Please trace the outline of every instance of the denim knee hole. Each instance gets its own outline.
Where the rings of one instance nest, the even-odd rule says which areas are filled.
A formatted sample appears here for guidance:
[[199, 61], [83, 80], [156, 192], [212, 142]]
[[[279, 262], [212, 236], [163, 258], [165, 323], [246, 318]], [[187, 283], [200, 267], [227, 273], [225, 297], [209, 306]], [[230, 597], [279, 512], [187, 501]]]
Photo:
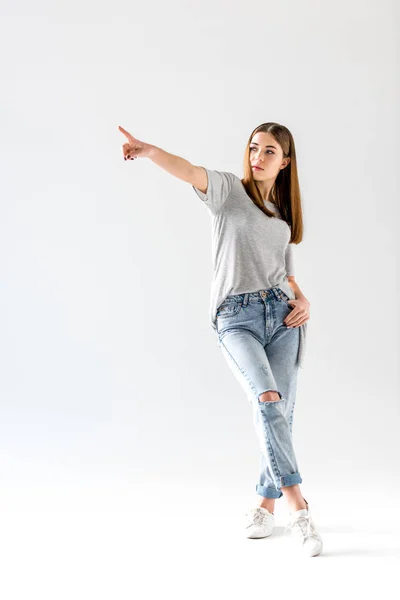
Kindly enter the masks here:
[[[259, 403], [277, 402], [281, 401], [283, 397], [282, 396], [281, 392], [280, 392], [277, 390], [269, 389], [259, 394], [258, 399]], [[260, 397], [267, 392], [274, 392], [278, 394], [279, 395], [279, 399], [270, 400], [270, 399], [265, 400], [261, 400]]]

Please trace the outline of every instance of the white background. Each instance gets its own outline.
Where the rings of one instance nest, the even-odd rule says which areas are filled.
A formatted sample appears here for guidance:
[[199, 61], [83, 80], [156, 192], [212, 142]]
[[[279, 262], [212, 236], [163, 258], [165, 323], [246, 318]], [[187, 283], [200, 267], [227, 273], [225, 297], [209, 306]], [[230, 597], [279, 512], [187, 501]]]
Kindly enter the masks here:
[[[0, 495], [3, 598], [100, 598], [212, 597], [243, 597], [269, 591], [286, 598], [304, 578], [305, 564], [287, 563], [291, 539], [281, 535], [287, 514], [284, 498], [276, 503], [277, 531], [273, 537], [258, 541], [244, 539], [240, 519], [246, 508], [257, 503], [258, 446], [247, 398], [221, 355], [207, 317], [212, 273], [210, 214], [188, 184], [172, 176], [147, 159], [124, 162], [119, 124], [138, 138], [207, 168], [232, 171], [242, 178], [243, 153], [250, 132], [261, 123], [275, 120], [289, 127], [295, 139], [305, 220], [304, 240], [295, 250], [296, 281], [311, 304], [305, 365], [300, 371], [293, 433], [302, 486], [326, 546], [318, 570], [322, 588], [309, 576], [307, 597], [336, 596], [342, 589], [335, 578], [327, 590], [325, 580], [340, 569], [349, 576], [347, 590], [374, 596], [385, 591], [400, 553], [397, 540], [399, 488], [399, 284], [398, 277], [399, 165], [398, 11], [393, 0], [206, 2], [9, 2], [1, 2], [1, 163], [0, 298]], [[264, 567], [273, 562], [273, 575]]]

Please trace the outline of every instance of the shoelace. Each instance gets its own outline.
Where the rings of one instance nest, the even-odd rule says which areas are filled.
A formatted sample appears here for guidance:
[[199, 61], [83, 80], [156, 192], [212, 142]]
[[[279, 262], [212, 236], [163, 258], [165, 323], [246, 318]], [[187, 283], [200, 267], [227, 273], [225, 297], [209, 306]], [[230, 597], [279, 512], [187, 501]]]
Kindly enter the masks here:
[[303, 542], [308, 539], [314, 537], [312, 538], [321, 539], [312, 521], [311, 515], [307, 515], [305, 516], [299, 517], [288, 523], [285, 528], [285, 532], [289, 529], [293, 530], [297, 534], [301, 536], [303, 540]]
[[260, 510], [260, 506], [255, 508], [251, 509], [245, 514], [249, 517], [249, 525], [252, 524], [256, 524], [262, 526], [265, 524], [270, 515], [269, 513], [265, 513], [264, 511]]

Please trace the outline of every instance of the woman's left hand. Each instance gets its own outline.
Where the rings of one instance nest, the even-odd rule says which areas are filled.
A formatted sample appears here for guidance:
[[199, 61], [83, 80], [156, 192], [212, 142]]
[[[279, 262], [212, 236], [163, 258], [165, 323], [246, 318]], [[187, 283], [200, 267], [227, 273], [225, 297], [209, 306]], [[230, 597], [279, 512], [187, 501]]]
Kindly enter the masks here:
[[304, 297], [299, 299], [292, 299], [287, 301], [288, 305], [293, 305], [293, 309], [283, 322], [289, 327], [293, 328], [298, 327], [304, 323], [309, 320], [310, 316], [309, 311], [310, 304]]

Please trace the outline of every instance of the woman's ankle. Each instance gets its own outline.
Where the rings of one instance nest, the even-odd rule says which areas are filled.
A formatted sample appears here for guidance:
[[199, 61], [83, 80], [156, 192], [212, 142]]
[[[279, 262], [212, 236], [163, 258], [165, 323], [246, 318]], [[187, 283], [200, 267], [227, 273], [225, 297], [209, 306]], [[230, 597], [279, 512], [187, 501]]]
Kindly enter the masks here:
[[289, 511], [292, 512], [303, 509], [308, 508], [308, 505], [304, 498], [302, 500], [292, 501], [288, 503], [289, 505]]
[[275, 500], [273, 499], [267, 498], [263, 498], [260, 502], [259, 506], [264, 508], [268, 510], [269, 512], [273, 514], [274, 510]]

